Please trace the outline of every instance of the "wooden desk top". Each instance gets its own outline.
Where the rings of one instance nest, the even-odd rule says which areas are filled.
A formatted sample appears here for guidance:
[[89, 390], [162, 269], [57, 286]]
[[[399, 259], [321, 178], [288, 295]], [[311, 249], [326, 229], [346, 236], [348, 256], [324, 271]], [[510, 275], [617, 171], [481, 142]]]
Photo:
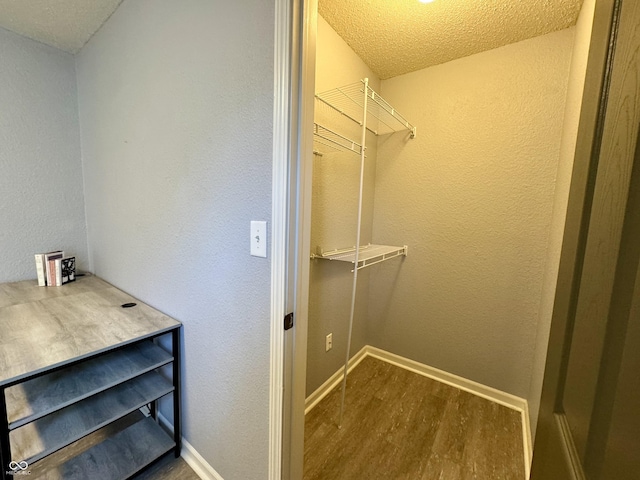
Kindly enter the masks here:
[[[106, 351], [148, 337], [179, 328], [180, 323], [121, 291], [95, 276], [79, 277], [75, 282], [59, 287], [38, 287], [36, 280], [0, 284], [0, 386], [13, 383], [25, 377]], [[121, 308], [122, 303], [136, 302], [137, 306], [130, 308]]]

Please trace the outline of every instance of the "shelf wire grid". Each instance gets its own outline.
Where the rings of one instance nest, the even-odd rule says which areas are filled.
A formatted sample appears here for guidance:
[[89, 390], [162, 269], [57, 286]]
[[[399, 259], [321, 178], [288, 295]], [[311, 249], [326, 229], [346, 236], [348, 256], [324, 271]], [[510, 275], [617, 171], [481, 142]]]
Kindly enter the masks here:
[[356, 259], [355, 247], [328, 251], [324, 251], [318, 246], [317, 253], [312, 255], [311, 258], [334, 260], [356, 264], [356, 268], [359, 270], [375, 264], [401, 256], [407, 256], [408, 246], [394, 246], [386, 245], [369, 244], [360, 246], [358, 259]]
[[[404, 130], [410, 130], [413, 138], [416, 129], [382, 97], [371, 88], [367, 86], [367, 95], [370, 101], [367, 102], [367, 114], [378, 122], [366, 122], [370, 124], [378, 124], [374, 126], [368, 125], [367, 129], [377, 135], [381, 135]], [[364, 81], [355, 83], [317, 94], [316, 98], [362, 126], [362, 117], [364, 105]]]
[[362, 146], [347, 137], [336, 132], [317, 123], [314, 123], [314, 141], [319, 152], [323, 153], [323, 147], [328, 147], [329, 149], [337, 151], [349, 151], [354, 153], [360, 155], [362, 151]]

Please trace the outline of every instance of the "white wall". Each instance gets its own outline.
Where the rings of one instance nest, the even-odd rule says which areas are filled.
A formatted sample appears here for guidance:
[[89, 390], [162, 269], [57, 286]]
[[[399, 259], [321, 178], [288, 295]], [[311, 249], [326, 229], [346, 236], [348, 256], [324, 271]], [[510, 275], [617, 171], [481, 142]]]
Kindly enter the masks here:
[[574, 29], [568, 29], [383, 81], [381, 93], [394, 107], [419, 128], [415, 141], [398, 134], [379, 138], [373, 237], [377, 243], [409, 245], [409, 255], [403, 262], [391, 261], [372, 268], [369, 303], [368, 336], [372, 345], [525, 398], [529, 394], [556, 177]]
[[268, 467], [270, 295], [270, 260], [249, 256], [249, 220], [270, 220], [272, 155], [274, 4], [259, 0], [232, 2], [201, 0], [140, 0], [125, 1], [76, 58], [90, 259], [96, 274], [184, 323], [184, 438], [227, 480], [264, 480]]
[[0, 28], [0, 266], [0, 283], [36, 278], [34, 254], [60, 249], [77, 256], [77, 268], [87, 268], [87, 246], [81, 164], [74, 61], [73, 56]]
[[558, 168], [554, 201], [542, 295], [542, 300], [538, 325], [533, 374], [528, 398], [533, 436], [535, 435], [539, 410], [553, 308], [568, 201], [571, 177], [576, 145], [579, 120], [580, 116], [590, 41], [595, 8], [595, 0], [585, 0], [575, 28], [575, 36], [564, 118], [563, 133]]

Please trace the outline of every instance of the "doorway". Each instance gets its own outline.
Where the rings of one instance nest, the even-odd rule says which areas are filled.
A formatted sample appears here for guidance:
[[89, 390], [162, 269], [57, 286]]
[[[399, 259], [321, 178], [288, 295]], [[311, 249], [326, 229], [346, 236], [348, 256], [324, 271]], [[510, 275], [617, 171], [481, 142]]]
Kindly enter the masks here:
[[[364, 176], [371, 180], [369, 203], [362, 213], [368, 223], [363, 236], [378, 242], [410, 246], [408, 256], [373, 267], [357, 281], [366, 285], [358, 290], [352, 355], [369, 345], [526, 399], [530, 396], [531, 367], [537, 359], [535, 339], [538, 335], [539, 311], [545, 276], [545, 257], [554, 201], [554, 180], [562, 135], [567, 78], [573, 45], [568, 31], [561, 30], [471, 56], [394, 78], [378, 80], [382, 95], [419, 127], [415, 141], [397, 133], [371, 144], [378, 160]], [[344, 314], [326, 314], [326, 310], [345, 311], [338, 295], [348, 290], [338, 264], [315, 258], [309, 262], [311, 286], [307, 285], [310, 307], [324, 309], [322, 316], [309, 309], [307, 352], [304, 361], [307, 374], [306, 397], [341, 367], [348, 335]], [[520, 58], [526, 50], [535, 60], [531, 64], [549, 60], [553, 66], [539, 70], [549, 75], [541, 79], [533, 70], [514, 74], [519, 65], [508, 63], [509, 54]], [[323, 60], [322, 30], [339, 44], [341, 37], [320, 17], [313, 36], [313, 54], [319, 66]], [[528, 103], [554, 106], [538, 116], [535, 129], [522, 118], [527, 108], [521, 97], [532, 93], [539, 98]], [[336, 66], [336, 53], [325, 55], [340, 78], [337, 86], [351, 83], [366, 75], [346, 75], [350, 68]], [[502, 125], [505, 139], [525, 140], [524, 149], [494, 141]], [[310, 219], [306, 251], [317, 253], [316, 237]], [[313, 94], [332, 89], [316, 72]], [[336, 299], [325, 303], [313, 296], [332, 288]], [[309, 169], [318, 167], [311, 151], [303, 153]], [[324, 275], [328, 276], [334, 285], [315, 288]], [[325, 163], [320, 168], [334, 171], [342, 166]], [[340, 185], [326, 181], [323, 192]], [[326, 337], [331, 333], [333, 345], [328, 352]], [[324, 325], [315, 321], [320, 317], [332, 319]], [[475, 98], [484, 95], [485, 102], [472, 103]], [[326, 249], [340, 248], [340, 239]], [[426, 78], [430, 88], [419, 85]], [[336, 201], [345, 205], [350, 199]], [[556, 88], [564, 81], [564, 90]]]

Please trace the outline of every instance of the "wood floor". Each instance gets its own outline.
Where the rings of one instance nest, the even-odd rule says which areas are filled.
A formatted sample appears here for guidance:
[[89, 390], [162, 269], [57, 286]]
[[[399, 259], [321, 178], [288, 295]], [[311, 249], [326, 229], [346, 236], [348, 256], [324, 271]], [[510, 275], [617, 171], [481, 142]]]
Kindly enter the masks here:
[[342, 428], [337, 428], [340, 400], [340, 387], [336, 388], [305, 416], [305, 437], [304, 480], [352, 480], [369, 479], [392, 480], [523, 480], [525, 476], [521, 413], [439, 382], [371, 357], [367, 357], [349, 374]]
[[143, 472], [135, 476], [132, 480], [199, 480], [200, 478], [181, 457], [177, 459], [174, 456], [170, 454], [159, 461]]

